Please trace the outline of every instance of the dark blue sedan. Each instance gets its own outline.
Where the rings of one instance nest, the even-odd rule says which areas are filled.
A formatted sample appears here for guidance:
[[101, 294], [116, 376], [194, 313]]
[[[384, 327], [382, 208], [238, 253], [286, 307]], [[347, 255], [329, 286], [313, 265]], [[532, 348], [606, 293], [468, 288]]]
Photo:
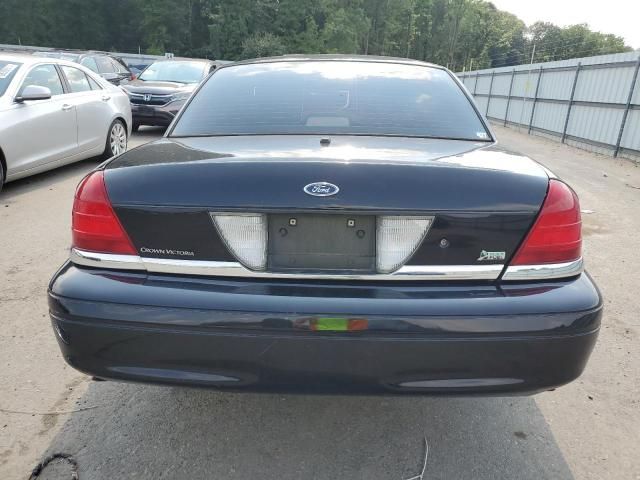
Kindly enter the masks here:
[[117, 156], [85, 177], [78, 187], [73, 208], [73, 241], [70, 258], [50, 281], [49, 302], [53, 327], [66, 362], [79, 370], [102, 379], [211, 387], [232, 390], [436, 394], [522, 394], [552, 389], [577, 378], [584, 369], [599, 330], [603, 299], [582, 267], [580, 206], [573, 189], [531, 159], [502, 150], [471, 98], [452, 73], [442, 67], [409, 60], [371, 57], [295, 56], [242, 62], [218, 68], [195, 92], [162, 139]]

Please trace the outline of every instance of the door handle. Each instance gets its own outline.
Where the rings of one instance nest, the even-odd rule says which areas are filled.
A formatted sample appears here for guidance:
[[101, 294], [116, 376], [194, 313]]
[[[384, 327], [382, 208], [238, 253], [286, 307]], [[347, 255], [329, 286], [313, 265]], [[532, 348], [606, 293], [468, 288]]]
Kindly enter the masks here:
[[67, 104], [63, 104], [62, 106], [62, 110], [67, 111], [72, 109], [73, 107], [73, 105]]
[[111, 97], [107, 95], [103, 95], [102, 97], [102, 101], [106, 101], [105, 102], [110, 100], [111, 98]]

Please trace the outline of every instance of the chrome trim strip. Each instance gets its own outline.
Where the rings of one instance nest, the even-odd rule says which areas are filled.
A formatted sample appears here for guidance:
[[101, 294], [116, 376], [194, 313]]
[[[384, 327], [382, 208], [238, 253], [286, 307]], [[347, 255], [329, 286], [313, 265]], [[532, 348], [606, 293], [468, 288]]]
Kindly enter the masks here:
[[133, 270], [146, 270], [141, 257], [134, 255], [111, 254], [90, 252], [72, 248], [70, 254], [70, 258], [71, 262], [81, 265], [103, 268], [107, 268]]
[[574, 261], [556, 264], [515, 266], [509, 266], [504, 274], [502, 279], [506, 281], [524, 281], [535, 280], [554, 279], [575, 276], [583, 272], [584, 268], [584, 263], [582, 257]]
[[386, 277], [397, 280], [464, 280], [494, 280], [498, 278], [505, 265], [443, 265], [429, 266], [405, 265], [395, 272], [388, 274], [369, 275], [369, 277]]
[[140, 257], [135, 255], [118, 255], [88, 252], [72, 248], [70, 258], [75, 264], [93, 267], [126, 270], [140, 270], [155, 273], [254, 278], [339, 280], [364, 280], [369, 281], [410, 280], [494, 280], [498, 278], [504, 267], [503, 265], [483, 265], [419, 266], [412, 265], [404, 266], [395, 272], [387, 274], [368, 274], [362, 275], [344, 274], [275, 273], [251, 271], [237, 262], [201, 261], [165, 259]]
[[[174, 94], [148, 94], [131, 92], [127, 92], [130, 98], [137, 101], [141, 101], [143, 103], [139, 103], [131, 102], [136, 105], [151, 106], [160, 107], [164, 106], [168, 104], [173, 100]], [[164, 101], [164, 104], [153, 104], [154, 101]], [[150, 95], [149, 100], [145, 101], [145, 95]]]

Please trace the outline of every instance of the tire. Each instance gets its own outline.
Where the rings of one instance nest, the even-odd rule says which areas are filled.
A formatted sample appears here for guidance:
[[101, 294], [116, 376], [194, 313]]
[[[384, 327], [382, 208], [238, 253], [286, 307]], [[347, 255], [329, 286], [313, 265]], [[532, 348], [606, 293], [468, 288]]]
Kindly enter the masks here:
[[132, 128], [132, 132], [137, 132], [139, 130], [140, 124], [138, 123], [133, 123]]
[[128, 141], [126, 128], [124, 124], [121, 120], [115, 119], [109, 128], [106, 141], [105, 148], [102, 158], [107, 159], [125, 152], [127, 148], [127, 141]]
[[1, 161], [0, 164], [0, 192], [2, 191], [4, 183], [4, 169]]

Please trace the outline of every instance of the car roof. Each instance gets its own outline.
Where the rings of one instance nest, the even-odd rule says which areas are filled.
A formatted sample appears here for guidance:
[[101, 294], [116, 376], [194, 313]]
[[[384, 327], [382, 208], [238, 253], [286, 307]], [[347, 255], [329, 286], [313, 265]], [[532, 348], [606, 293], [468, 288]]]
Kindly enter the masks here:
[[322, 61], [328, 61], [374, 63], [401, 64], [408, 65], [424, 66], [441, 69], [446, 69], [443, 66], [427, 62], [406, 58], [382, 56], [364, 55], [336, 54], [323, 54], [307, 55], [299, 54], [297, 55], [288, 55], [273, 57], [267, 57], [237, 61], [232, 63], [234, 65], [253, 64], [285, 62]]
[[0, 52], [0, 60], [5, 61], [13, 61], [23, 63], [33, 63], [34, 56], [30, 55], [26, 55], [22, 53], [6, 52]]
[[80, 59], [81, 57], [86, 56], [86, 54], [77, 52], [65, 51], [57, 51], [54, 50], [50, 51], [36, 51], [32, 53], [33, 56], [37, 56], [49, 58], [71, 58]]
[[15, 53], [0, 52], [0, 61], [13, 61], [18, 62], [25, 65], [31, 65], [45, 62], [48, 63], [53, 63], [61, 65], [66, 65], [71, 66], [78, 67], [77, 63], [66, 60], [50, 57], [41, 57], [36, 55], [14, 54]]
[[34, 54], [46, 53], [59, 54], [65, 54], [82, 56], [85, 55], [104, 55], [108, 56], [117, 57], [117, 56], [109, 52], [97, 50], [88, 50], [66, 49], [51, 49], [47, 50], [35, 50]]

